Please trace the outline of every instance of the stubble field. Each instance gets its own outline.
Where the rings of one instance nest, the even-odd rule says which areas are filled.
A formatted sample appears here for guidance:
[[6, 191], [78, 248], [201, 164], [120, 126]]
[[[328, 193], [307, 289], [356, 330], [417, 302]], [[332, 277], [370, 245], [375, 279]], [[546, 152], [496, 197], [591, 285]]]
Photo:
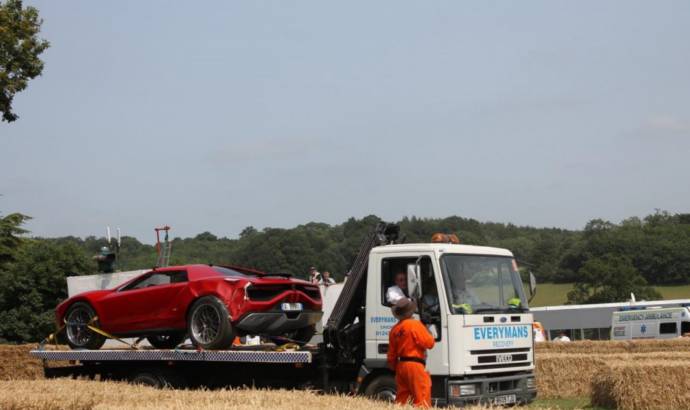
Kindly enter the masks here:
[[[636, 410], [641, 409], [673, 409], [690, 408], [690, 339], [667, 340], [669, 341], [601, 342], [545, 343], [537, 345], [535, 353], [539, 399], [531, 408], [615, 408]], [[0, 346], [0, 409], [100, 409], [123, 408], [146, 409], [240, 409], [300, 410], [316, 408], [379, 409], [402, 408], [393, 405], [369, 400], [365, 398], [320, 394], [309, 391], [241, 389], [212, 390], [161, 390], [124, 383], [65, 379], [43, 380], [41, 361], [29, 357], [28, 352], [34, 345]]]

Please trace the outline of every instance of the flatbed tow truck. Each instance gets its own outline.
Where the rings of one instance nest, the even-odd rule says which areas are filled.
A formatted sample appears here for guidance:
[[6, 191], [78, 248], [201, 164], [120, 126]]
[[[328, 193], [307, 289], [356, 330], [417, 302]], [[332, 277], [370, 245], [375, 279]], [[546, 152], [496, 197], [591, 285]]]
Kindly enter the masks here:
[[[43, 360], [45, 377], [83, 377], [104, 380], [125, 380], [157, 386], [186, 387], [202, 386], [211, 388], [231, 385], [265, 387], [306, 388], [328, 392], [360, 394], [391, 401], [395, 396], [394, 374], [385, 366], [389, 331], [395, 323], [386, 295], [395, 273], [407, 272], [409, 296], [419, 300], [418, 317], [427, 325], [437, 343], [429, 352], [425, 366], [432, 376], [432, 399], [435, 405], [460, 405], [466, 403], [514, 404], [531, 402], [536, 396], [531, 315], [527, 307], [527, 299], [512, 253], [504, 249], [464, 245], [446, 242], [407, 244], [398, 244], [398, 226], [381, 222], [363, 241], [348, 277], [324, 326], [322, 343], [293, 350], [271, 344], [233, 347], [229, 350], [201, 351], [189, 345], [170, 350], [140, 349], [82, 350], [56, 350], [40, 348], [30, 354]], [[535, 283], [530, 274], [530, 295], [535, 292]]]

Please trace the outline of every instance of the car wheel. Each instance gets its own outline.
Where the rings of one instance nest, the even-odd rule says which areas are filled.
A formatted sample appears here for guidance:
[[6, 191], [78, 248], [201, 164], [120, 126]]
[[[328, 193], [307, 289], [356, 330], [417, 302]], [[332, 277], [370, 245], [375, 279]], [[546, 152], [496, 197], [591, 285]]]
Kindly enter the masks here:
[[306, 345], [312, 338], [316, 332], [316, 328], [314, 324], [309, 326], [305, 327], [288, 333], [283, 336], [271, 337], [271, 341], [277, 345], [281, 345], [287, 343], [295, 343], [301, 346]]
[[[95, 311], [87, 302], [76, 302], [68, 309], [65, 317], [66, 323], [65, 332], [68, 345], [73, 349], [99, 349], [105, 342], [106, 338], [88, 328], [88, 325], [96, 315]], [[92, 323], [95, 327], [99, 326], [98, 320]]]
[[194, 303], [190, 309], [188, 316], [188, 333], [192, 342], [195, 346], [210, 350], [218, 349], [222, 349], [230, 347], [235, 336], [235, 332], [230, 322], [227, 308], [223, 302], [216, 297], [212, 296], [207, 296], [201, 298]]
[[373, 399], [383, 401], [394, 402], [396, 397], [396, 384], [394, 376], [387, 374], [385, 374], [377, 377], [369, 383], [365, 390], [365, 395]]
[[183, 332], [171, 332], [169, 333], [160, 334], [149, 336], [148, 335], [147, 340], [154, 348], [161, 349], [172, 349], [176, 347], [183, 342], [186, 338], [186, 334]]

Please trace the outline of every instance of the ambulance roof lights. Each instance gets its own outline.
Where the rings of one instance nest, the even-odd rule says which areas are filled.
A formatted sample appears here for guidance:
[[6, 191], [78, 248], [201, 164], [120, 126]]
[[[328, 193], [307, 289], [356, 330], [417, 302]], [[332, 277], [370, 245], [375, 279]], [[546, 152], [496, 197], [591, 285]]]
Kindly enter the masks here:
[[459, 244], [460, 242], [459, 238], [454, 234], [453, 234], [436, 233], [432, 235], [431, 242], [434, 243], [444, 243]]

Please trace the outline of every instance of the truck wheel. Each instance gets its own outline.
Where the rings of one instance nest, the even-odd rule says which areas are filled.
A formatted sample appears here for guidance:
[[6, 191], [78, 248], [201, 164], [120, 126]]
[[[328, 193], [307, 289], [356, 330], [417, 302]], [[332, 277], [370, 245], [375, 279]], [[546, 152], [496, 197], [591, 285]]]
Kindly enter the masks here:
[[207, 296], [199, 299], [193, 304], [189, 312], [188, 319], [188, 333], [193, 344], [204, 349], [211, 350], [222, 349], [230, 347], [235, 336], [235, 332], [230, 323], [228, 310], [224, 303], [214, 296]]
[[385, 374], [377, 377], [368, 384], [365, 390], [365, 396], [372, 398], [372, 399], [390, 402], [394, 402], [396, 397], [396, 384], [394, 376], [389, 374]]
[[186, 334], [182, 332], [171, 332], [167, 333], [149, 336], [148, 335], [147, 340], [155, 349], [172, 349], [176, 347], [185, 340]]
[[132, 376], [130, 382], [133, 384], [148, 386], [156, 388], [160, 388], [164, 386], [163, 381], [156, 372], [146, 371], [136, 373]]
[[[66, 323], [65, 332], [68, 345], [73, 349], [98, 349], [105, 343], [106, 337], [92, 331], [87, 326], [96, 315], [95, 311], [87, 302], [76, 302], [70, 306], [65, 316]], [[99, 327], [98, 320], [93, 323], [94, 327]]]
[[177, 372], [170, 368], [150, 368], [148, 369], [144, 369], [133, 374], [130, 379], [130, 383], [148, 386], [156, 388], [182, 388], [186, 387], [185, 378], [180, 372]]

